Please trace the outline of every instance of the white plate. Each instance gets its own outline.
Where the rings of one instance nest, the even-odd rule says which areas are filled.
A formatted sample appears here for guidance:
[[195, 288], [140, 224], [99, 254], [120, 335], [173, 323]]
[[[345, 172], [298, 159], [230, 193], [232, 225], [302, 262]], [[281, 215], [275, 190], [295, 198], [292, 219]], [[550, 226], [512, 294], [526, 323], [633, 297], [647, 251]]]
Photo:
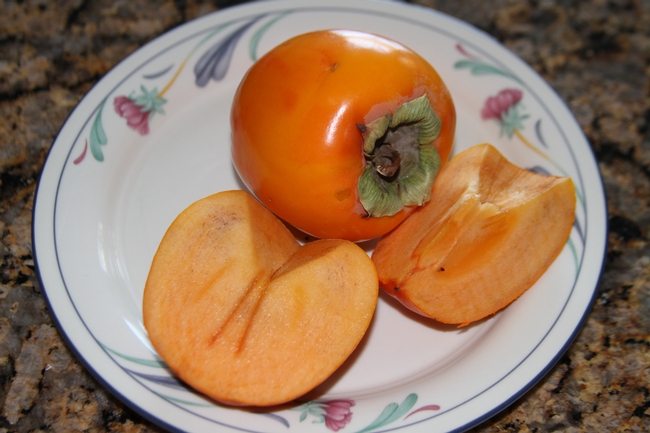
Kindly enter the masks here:
[[[464, 430], [495, 414], [527, 391], [561, 357], [586, 318], [600, 274], [605, 250], [606, 214], [602, 183], [591, 149], [567, 107], [534, 71], [488, 36], [463, 23], [429, 10], [393, 3], [350, 0], [280, 0], [230, 8], [183, 25], [149, 43], [121, 62], [91, 90], [69, 117], [54, 143], [40, 178], [34, 212], [34, 247], [39, 273], [52, 313], [63, 335], [89, 370], [111, 391], [145, 417], [172, 431], [319, 432], [377, 432], [391, 430], [426, 433]], [[518, 165], [573, 177], [579, 199], [575, 225], [568, 243], [554, 264], [530, 290], [500, 314], [473, 326], [457, 330], [415, 316], [383, 296], [368, 334], [346, 364], [303, 405], [256, 411], [219, 406], [177, 383], [151, 349], [141, 318], [141, 297], [150, 262], [163, 234], [175, 216], [193, 201], [220, 190], [242, 188], [230, 162], [229, 109], [237, 84], [256, 58], [293, 35], [324, 28], [347, 28], [378, 33], [408, 45], [432, 62], [448, 85], [458, 108], [457, 151], [482, 142], [491, 142]], [[506, 121], [487, 117], [486, 102], [500, 94], [513, 97], [501, 97], [502, 109], [509, 109]], [[138, 122], [139, 105], [154, 109]]]

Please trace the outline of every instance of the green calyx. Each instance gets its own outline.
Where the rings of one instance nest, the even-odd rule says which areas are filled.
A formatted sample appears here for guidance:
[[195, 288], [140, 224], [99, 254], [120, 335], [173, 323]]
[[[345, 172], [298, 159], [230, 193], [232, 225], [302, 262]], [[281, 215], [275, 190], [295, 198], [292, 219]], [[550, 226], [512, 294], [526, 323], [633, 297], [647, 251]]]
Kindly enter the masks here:
[[440, 166], [440, 158], [436, 147], [431, 144], [440, 134], [442, 122], [433, 110], [426, 94], [401, 105], [393, 115], [388, 114], [365, 125], [357, 125], [363, 137], [363, 149], [366, 165], [357, 185], [360, 200], [369, 217], [393, 216], [405, 206], [422, 205], [430, 199], [431, 189]]

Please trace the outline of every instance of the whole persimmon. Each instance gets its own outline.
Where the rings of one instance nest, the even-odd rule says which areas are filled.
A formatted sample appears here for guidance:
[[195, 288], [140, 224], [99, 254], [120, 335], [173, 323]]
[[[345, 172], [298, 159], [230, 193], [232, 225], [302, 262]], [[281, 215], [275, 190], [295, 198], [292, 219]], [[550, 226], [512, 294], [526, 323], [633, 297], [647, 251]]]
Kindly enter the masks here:
[[418, 54], [397, 42], [375, 35], [351, 30], [324, 30], [299, 35], [275, 47], [256, 62], [245, 75], [234, 97], [231, 115], [233, 163], [240, 177], [253, 194], [276, 215], [304, 232], [320, 238], [338, 238], [356, 241], [371, 239], [387, 233], [400, 223], [414, 210], [429, 200], [432, 186], [438, 171], [450, 155], [455, 132], [456, 114], [450, 93], [436, 70]]

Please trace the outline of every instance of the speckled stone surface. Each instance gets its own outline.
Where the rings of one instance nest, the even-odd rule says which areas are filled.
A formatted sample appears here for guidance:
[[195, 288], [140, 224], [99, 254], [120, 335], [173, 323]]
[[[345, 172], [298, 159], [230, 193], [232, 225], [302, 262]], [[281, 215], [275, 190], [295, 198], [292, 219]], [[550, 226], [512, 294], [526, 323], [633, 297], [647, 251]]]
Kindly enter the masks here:
[[[577, 117], [597, 156], [608, 197], [610, 233], [604, 272], [594, 307], [577, 339], [555, 367], [522, 398], [495, 417], [474, 428], [473, 432], [650, 432], [650, 203], [650, 0], [410, 0], [460, 18], [493, 35], [537, 70], [555, 89]], [[238, 2], [190, 0], [25, 0], [0, 2], [0, 258], [0, 432], [156, 432], [160, 430], [124, 406], [87, 373], [60, 337], [49, 314], [35, 271], [31, 248], [31, 212], [37, 178], [55, 134], [77, 102], [114, 64], [149, 40], [188, 20]]]

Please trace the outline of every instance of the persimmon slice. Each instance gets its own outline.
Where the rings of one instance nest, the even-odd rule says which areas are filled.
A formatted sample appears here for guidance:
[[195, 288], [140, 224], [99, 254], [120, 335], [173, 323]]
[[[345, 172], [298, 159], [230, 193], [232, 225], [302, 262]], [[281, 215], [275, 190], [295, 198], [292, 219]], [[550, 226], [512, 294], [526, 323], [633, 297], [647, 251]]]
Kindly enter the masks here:
[[560, 253], [568, 238], [574, 221], [576, 200], [573, 183], [570, 178], [541, 175], [509, 163], [491, 144], [481, 144], [470, 148], [454, 157], [440, 174], [434, 184], [431, 201], [415, 212], [403, 223], [379, 241], [372, 257], [377, 269], [381, 288], [412, 310], [443, 323], [465, 325], [491, 315], [507, 306], [535, 283]]
[[154, 257], [144, 291], [143, 306], [144, 324], [154, 347], [165, 362], [187, 384], [218, 401], [226, 404], [264, 406], [279, 404], [292, 400], [313, 389], [333, 373], [354, 350], [366, 332], [374, 313], [378, 296], [377, 276], [373, 263], [365, 252], [353, 242], [338, 240], [321, 240], [300, 246], [288, 229], [270, 212], [244, 191], [226, 191], [198, 200], [181, 213], [168, 229]]

